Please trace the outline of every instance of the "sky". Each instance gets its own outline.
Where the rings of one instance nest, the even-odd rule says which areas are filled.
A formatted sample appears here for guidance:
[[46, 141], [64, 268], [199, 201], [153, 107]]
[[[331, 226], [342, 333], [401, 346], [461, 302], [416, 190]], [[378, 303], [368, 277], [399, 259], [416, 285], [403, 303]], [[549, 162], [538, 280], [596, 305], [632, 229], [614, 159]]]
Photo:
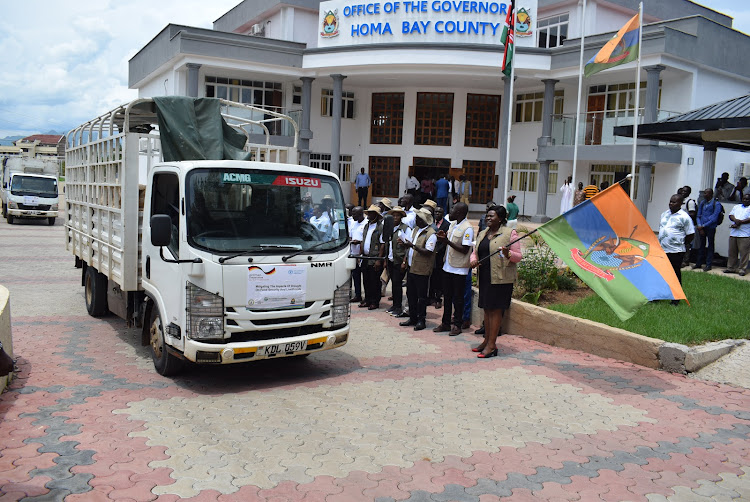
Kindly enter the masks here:
[[[96, 2], [77, 0], [0, 0], [0, 118], [0, 137], [45, 133], [52, 130], [62, 133], [121, 104], [136, 98], [138, 91], [127, 89], [128, 61], [169, 23], [211, 28], [213, 21], [238, 4], [241, 0], [130, 0], [122, 1], [100, 0]], [[696, 2], [734, 17], [734, 27], [750, 35], [750, 0], [700, 0]]]

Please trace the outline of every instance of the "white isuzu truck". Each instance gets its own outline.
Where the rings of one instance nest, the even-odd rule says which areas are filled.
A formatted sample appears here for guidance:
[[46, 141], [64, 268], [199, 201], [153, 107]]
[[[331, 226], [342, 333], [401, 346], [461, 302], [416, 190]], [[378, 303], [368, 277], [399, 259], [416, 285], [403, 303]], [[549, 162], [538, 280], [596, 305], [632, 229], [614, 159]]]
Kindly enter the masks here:
[[0, 157], [0, 178], [3, 182], [0, 186], [0, 197], [2, 214], [7, 220], [9, 224], [13, 224], [17, 218], [46, 219], [49, 225], [54, 225], [58, 212], [59, 197], [58, 190], [58, 163], [54, 160], [37, 157], [20, 156], [16, 157]]
[[[67, 139], [66, 174], [66, 246], [75, 256], [76, 266], [81, 267], [86, 307], [92, 317], [114, 313], [142, 330], [142, 343], [150, 346], [156, 371], [163, 375], [173, 375], [188, 361], [207, 364], [225, 364], [291, 356], [305, 356], [314, 352], [341, 347], [348, 339], [350, 314], [350, 275], [355, 263], [349, 256], [344, 201], [339, 179], [327, 171], [296, 165], [298, 129], [292, 118], [266, 110], [217, 99], [175, 98], [179, 106], [167, 98], [136, 99], [71, 131]], [[293, 146], [283, 147], [250, 142], [251, 135], [281, 123], [293, 133]], [[309, 222], [313, 207], [318, 206], [333, 223], [324, 233]], [[250, 160], [184, 160], [209, 152], [221, 156], [243, 157]], [[219, 134], [225, 143], [210, 144]], [[208, 121], [191, 122], [197, 115]]]

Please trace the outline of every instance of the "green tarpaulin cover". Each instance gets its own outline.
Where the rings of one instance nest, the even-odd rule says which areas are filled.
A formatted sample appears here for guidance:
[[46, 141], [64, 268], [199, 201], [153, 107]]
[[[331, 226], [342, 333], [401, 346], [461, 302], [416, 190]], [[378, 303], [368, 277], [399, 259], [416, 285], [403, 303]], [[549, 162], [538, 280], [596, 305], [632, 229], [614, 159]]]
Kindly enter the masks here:
[[247, 137], [227, 124], [220, 113], [220, 100], [215, 98], [196, 98], [179, 96], [153, 97], [156, 106], [158, 123], [164, 161], [203, 160], [249, 160], [251, 154], [243, 150]]

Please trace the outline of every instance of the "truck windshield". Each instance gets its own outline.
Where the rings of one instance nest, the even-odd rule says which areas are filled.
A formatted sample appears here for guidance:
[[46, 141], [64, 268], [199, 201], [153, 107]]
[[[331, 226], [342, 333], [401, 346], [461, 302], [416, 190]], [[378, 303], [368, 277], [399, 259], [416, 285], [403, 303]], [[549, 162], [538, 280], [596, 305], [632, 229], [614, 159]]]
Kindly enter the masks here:
[[33, 195], [44, 197], [57, 197], [58, 193], [56, 180], [52, 178], [37, 177], [29, 176], [17, 175], [13, 176], [10, 190], [13, 195], [21, 196], [26, 195], [28, 196]]
[[247, 169], [195, 169], [188, 174], [186, 182], [186, 199], [187, 239], [190, 246], [216, 253], [236, 253], [245, 251], [249, 254], [259, 253], [289, 254], [290, 250], [303, 250], [316, 246], [316, 251], [323, 252], [335, 249], [344, 245], [348, 236], [344, 204], [339, 183], [332, 177]]

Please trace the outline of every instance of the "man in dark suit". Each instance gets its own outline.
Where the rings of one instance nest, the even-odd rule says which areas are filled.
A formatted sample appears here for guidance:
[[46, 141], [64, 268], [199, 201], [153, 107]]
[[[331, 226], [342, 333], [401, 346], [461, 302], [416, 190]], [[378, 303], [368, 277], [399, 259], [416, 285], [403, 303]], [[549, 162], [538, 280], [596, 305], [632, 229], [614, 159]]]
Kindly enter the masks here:
[[[446, 244], [438, 242], [436, 249], [436, 256], [434, 268], [430, 280], [429, 293], [428, 297], [434, 304], [436, 309], [442, 309], [442, 300], [443, 266], [446, 247]], [[442, 207], [439, 206], [434, 209], [434, 221], [432, 225], [436, 232], [440, 230], [447, 232], [450, 226], [450, 222], [444, 217], [445, 213]]]

